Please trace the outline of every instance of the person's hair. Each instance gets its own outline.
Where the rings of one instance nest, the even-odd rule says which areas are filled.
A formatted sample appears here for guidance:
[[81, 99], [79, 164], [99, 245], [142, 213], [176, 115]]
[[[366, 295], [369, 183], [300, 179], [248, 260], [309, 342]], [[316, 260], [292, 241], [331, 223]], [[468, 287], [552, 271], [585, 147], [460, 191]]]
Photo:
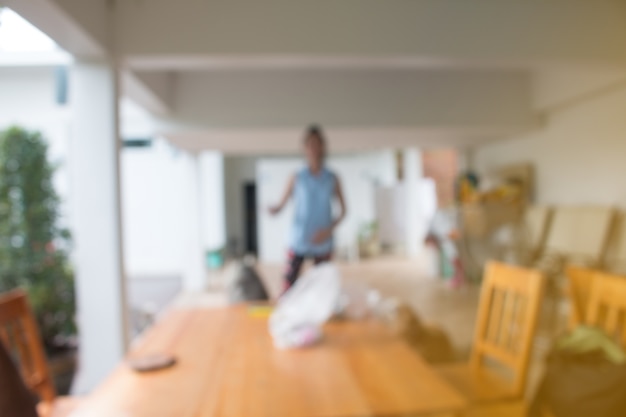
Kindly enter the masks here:
[[323, 147], [327, 146], [326, 145], [326, 142], [324, 134], [321, 127], [317, 125], [312, 125], [307, 128], [304, 138], [304, 145], [307, 145], [311, 139], [315, 137], [319, 140]]

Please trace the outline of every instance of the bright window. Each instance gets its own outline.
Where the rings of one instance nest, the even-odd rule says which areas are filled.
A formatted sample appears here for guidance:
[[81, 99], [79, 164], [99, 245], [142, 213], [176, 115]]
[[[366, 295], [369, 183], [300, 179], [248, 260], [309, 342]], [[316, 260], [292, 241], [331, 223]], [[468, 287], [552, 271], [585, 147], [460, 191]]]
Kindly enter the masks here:
[[0, 52], [46, 52], [57, 51], [60, 49], [54, 41], [19, 15], [8, 8], [2, 8], [0, 12]]

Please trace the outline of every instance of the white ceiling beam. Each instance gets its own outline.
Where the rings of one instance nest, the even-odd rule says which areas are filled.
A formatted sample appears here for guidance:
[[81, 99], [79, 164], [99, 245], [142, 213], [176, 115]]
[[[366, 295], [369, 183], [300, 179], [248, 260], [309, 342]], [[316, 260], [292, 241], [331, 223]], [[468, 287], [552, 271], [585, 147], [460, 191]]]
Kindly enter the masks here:
[[108, 47], [106, 31], [109, 17], [105, 0], [2, 0], [3, 5], [10, 8], [23, 17], [51, 38], [64, 49], [71, 54], [84, 58], [104, 57]]
[[111, 50], [113, 38], [111, 31], [114, 17], [113, 8], [116, 1], [108, 0], [53, 0], [58, 4], [101, 46], [107, 50]]
[[467, 146], [527, 131], [540, 126], [540, 120], [531, 108], [530, 75], [516, 71], [355, 71], [256, 70], [252, 71], [220, 71], [178, 74], [173, 114], [158, 121], [155, 130], [179, 146], [192, 151], [211, 149], [231, 153], [292, 153], [298, 151], [303, 130], [309, 123], [319, 123], [332, 132], [332, 149], [343, 152], [392, 146]]
[[249, 57], [281, 59], [302, 58], [394, 59], [425, 66], [476, 65], [492, 65], [525, 67], [554, 64], [626, 65], [626, 2], [618, 0], [554, 0], [530, 1], [474, 0], [470, 1], [448, 0], [328, 0], [306, 1], [280, 0], [232, 0], [226, 1], [204, 0], [151, 0], [147, 1], [121, 1], [116, 3], [117, 43], [125, 57], [139, 66], [181, 64], [175, 57], [181, 57], [191, 65], [219, 65], [225, 61]]
[[166, 116], [171, 113], [174, 88], [175, 75], [168, 72], [152, 72], [148, 74], [139, 73], [128, 70], [122, 70], [122, 91], [124, 95], [155, 116]]
[[[486, 128], [467, 127], [447, 128], [414, 128], [396, 127], [374, 128], [330, 128], [325, 130], [329, 145], [329, 152], [336, 154], [358, 152], [393, 148], [398, 149], [410, 147], [430, 148], [447, 147], [466, 149], [501, 138], [525, 132], [528, 129], [515, 128], [510, 126], [494, 127]], [[285, 128], [283, 129], [233, 129], [182, 131], [171, 132], [163, 136], [177, 146], [194, 153], [209, 150], [220, 151], [230, 155], [293, 155], [301, 152], [304, 128]]]
[[346, 70], [328, 71], [309, 71], [269, 70], [265, 71], [219, 71], [178, 74], [174, 103], [176, 123], [188, 125], [221, 129], [295, 127], [314, 122], [337, 127], [417, 126], [421, 127], [492, 126], [530, 126], [537, 122], [531, 107], [530, 76], [524, 72], [478, 71], [350, 71]]

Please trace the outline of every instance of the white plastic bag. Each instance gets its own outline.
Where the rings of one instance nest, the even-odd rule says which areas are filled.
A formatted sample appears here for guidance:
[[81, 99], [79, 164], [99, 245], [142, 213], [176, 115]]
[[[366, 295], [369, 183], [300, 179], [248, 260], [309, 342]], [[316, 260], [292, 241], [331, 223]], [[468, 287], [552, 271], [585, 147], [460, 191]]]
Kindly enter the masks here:
[[269, 321], [269, 329], [274, 341], [275, 346], [283, 349], [308, 346], [318, 341], [321, 337], [321, 326], [331, 318], [337, 307], [341, 290], [341, 285], [339, 273], [336, 267], [330, 263], [325, 263], [311, 269], [298, 279], [294, 285], [279, 301]]
[[371, 316], [376, 315], [380, 304], [382, 300], [381, 294], [376, 290], [371, 288], [364, 282], [354, 281], [345, 281], [342, 286], [338, 308], [336, 312], [337, 315], [343, 317], [353, 320], [359, 320]]

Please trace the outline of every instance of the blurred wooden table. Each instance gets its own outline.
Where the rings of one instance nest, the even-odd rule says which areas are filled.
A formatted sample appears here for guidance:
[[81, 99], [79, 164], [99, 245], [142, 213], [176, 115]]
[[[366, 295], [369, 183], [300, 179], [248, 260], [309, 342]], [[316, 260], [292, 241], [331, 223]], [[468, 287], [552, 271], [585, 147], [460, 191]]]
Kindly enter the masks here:
[[175, 310], [166, 315], [144, 338], [129, 356], [133, 357], [149, 353], [164, 352], [175, 354], [178, 364], [169, 369], [143, 374], [136, 373], [123, 364], [89, 397], [75, 415], [89, 417], [332, 417], [452, 415], [466, 406], [465, 400], [443, 380], [415, 353], [405, 343], [391, 335], [379, 324], [372, 322], [333, 322], [326, 327], [326, 338], [319, 346], [303, 350], [283, 351], [274, 348], [267, 329], [267, 319], [250, 316], [248, 308], [234, 307], [222, 309]]

